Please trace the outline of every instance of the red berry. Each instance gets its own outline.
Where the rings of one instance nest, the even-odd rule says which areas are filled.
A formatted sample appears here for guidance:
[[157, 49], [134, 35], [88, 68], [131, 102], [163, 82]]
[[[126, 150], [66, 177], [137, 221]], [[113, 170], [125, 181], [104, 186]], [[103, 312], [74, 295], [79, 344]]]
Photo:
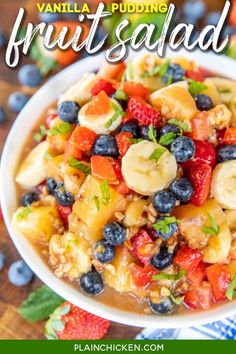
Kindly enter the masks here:
[[206, 141], [202, 141], [194, 140], [195, 148], [195, 154], [193, 158], [182, 165], [183, 168], [189, 169], [193, 163], [200, 162], [206, 163], [207, 164], [213, 168], [215, 167], [217, 155], [216, 156], [216, 151], [213, 145], [210, 143]]
[[132, 144], [131, 140], [133, 137], [132, 133], [128, 132], [122, 132], [118, 134], [117, 134], [115, 138], [117, 143], [118, 148], [120, 156], [123, 157], [125, 155], [129, 148]]
[[57, 114], [51, 114], [46, 118], [45, 125], [47, 129], [50, 129], [52, 121], [57, 117]]
[[72, 207], [70, 206], [62, 206], [58, 204], [57, 207], [58, 212], [65, 226], [69, 225], [68, 224], [68, 218], [69, 216], [72, 212]]
[[174, 263], [180, 267], [180, 268], [185, 270], [188, 273], [193, 271], [197, 268], [200, 263], [202, 259], [202, 255], [200, 251], [196, 249], [190, 248], [189, 246], [185, 245], [179, 250], [178, 250], [174, 258]]
[[94, 144], [97, 137], [97, 136], [94, 132], [89, 129], [85, 127], [77, 126], [74, 130], [70, 138], [69, 142], [74, 146], [84, 152], [90, 152]]
[[141, 229], [131, 238], [131, 240], [132, 248], [131, 253], [134, 257], [140, 260], [143, 264], [148, 265], [153, 255], [154, 250], [155, 248], [155, 244], [149, 235], [145, 230]]
[[112, 95], [116, 90], [115, 89], [110, 82], [103, 79], [100, 79], [94, 86], [91, 90], [92, 95], [96, 96], [98, 94], [102, 91], [105, 91], [108, 96]]
[[64, 302], [60, 307], [58, 307], [50, 317], [46, 324], [45, 330], [45, 334], [48, 339], [75, 340], [94, 340], [103, 338], [106, 333], [111, 322], [107, 320], [87, 312], [72, 304], [68, 302]]
[[133, 118], [138, 120], [140, 124], [145, 125], [152, 125], [156, 127], [159, 125], [159, 112], [146, 103], [141, 97], [133, 97], [129, 100], [128, 107], [128, 112], [132, 117]]
[[214, 264], [210, 266], [209, 266], [206, 271], [207, 273], [207, 277], [210, 283], [211, 283], [213, 296], [215, 301], [218, 302], [226, 299], [226, 291], [229, 285], [231, 278], [229, 271], [226, 265], [220, 264]]
[[202, 82], [204, 81], [204, 76], [200, 71], [196, 70], [186, 70], [185, 75], [186, 77], [195, 81]]
[[211, 178], [211, 168], [208, 164], [200, 162], [196, 162], [191, 165], [191, 166], [188, 172], [188, 177], [193, 186], [194, 190], [193, 195], [190, 202], [196, 206], [201, 206], [207, 199], [209, 195], [210, 190]]

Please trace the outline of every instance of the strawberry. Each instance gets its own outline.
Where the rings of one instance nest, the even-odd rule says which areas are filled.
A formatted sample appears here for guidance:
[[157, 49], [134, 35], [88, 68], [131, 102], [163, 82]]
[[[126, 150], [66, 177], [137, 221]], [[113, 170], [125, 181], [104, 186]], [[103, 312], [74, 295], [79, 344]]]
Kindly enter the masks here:
[[202, 71], [196, 70], [186, 70], [185, 75], [187, 78], [195, 81], [202, 82], [204, 81], [204, 77], [202, 73], [200, 72]]
[[129, 148], [132, 144], [131, 140], [133, 137], [132, 133], [128, 132], [122, 132], [118, 134], [117, 134], [115, 138], [117, 143], [118, 148], [120, 156], [123, 157], [125, 155]]
[[90, 152], [94, 144], [97, 137], [97, 136], [94, 132], [89, 129], [85, 127], [77, 126], [74, 130], [69, 140], [72, 145], [84, 152]]
[[193, 158], [185, 163], [182, 164], [182, 168], [189, 169], [193, 163], [200, 162], [206, 163], [207, 164], [213, 168], [215, 167], [217, 155], [214, 146], [210, 143], [206, 141], [204, 141], [194, 140], [195, 148], [195, 153]]
[[128, 103], [128, 107], [127, 111], [132, 117], [133, 118], [138, 120], [140, 124], [145, 125], [152, 125], [156, 127], [159, 125], [159, 112], [145, 102], [145, 100], [140, 97], [132, 97], [129, 101]]
[[187, 291], [184, 298], [184, 304], [193, 309], [198, 309], [200, 308], [207, 309], [210, 307], [212, 298], [211, 285], [207, 282], [201, 282], [203, 283], [199, 284], [197, 288], [190, 290]]
[[131, 191], [126, 184], [124, 180], [122, 175], [120, 162], [117, 160], [113, 160], [112, 163], [116, 176], [119, 182], [119, 184], [113, 186], [114, 189], [121, 194], [126, 195], [131, 193]]
[[206, 275], [206, 265], [202, 262], [200, 262], [196, 269], [193, 270], [187, 274], [187, 279], [191, 281], [195, 286], [197, 286], [205, 279]]
[[70, 206], [64, 206], [57, 204], [57, 209], [60, 216], [65, 226], [69, 225], [68, 224], [68, 218], [69, 216], [72, 212], [72, 207]]
[[148, 265], [153, 255], [154, 250], [155, 248], [155, 244], [149, 235], [145, 230], [141, 229], [130, 239], [132, 247], [131, 251], [130, 251], [133, 256], [141, 261], [143, 264]]
[[223, 138], [223, 144], [226, 145], [236, 145], [236, 128], [234, 127], [229, 127], [231, 128], [227, 128], [224, 133]]
[[93, 155], [91, 158], [91, 171], [92, 175], [104, 180], [106, 179], [109, 183], [116, 183], [117, 181], [117, 177], [114, 169], [112, 160], [111, 158], [98, 155]]
[[113, 86], [110, 82], [103, 79], [100, 79], [93, 87], [91, 90], [92, 95], [95, 96], [101, 92], [101, 91], [105, 91], [108, 96], [112, 95], [116, 90], [115, 90]]
[[220, 130], [216, 130], [216, 135], [218, 142], [219, 145], [223, 145], [224, 136], [226, 129], [222, 129]]
[[207, 116], [207, 112], [204, 111], [197, 114], [197, 116], [192, 119], [191, 124], [191, 133], [186, 134], [193, 139], [195, 140], [199, 140], [203, 141], [208, 139], [211, 135], [211, 131]]
[[187, 274], [190, 273], [196, 269], [199, 265], [202, 259], [202, 255], [200, 251], [196, 249], [190, 248], [189, 246], [185, 245], [179, 250], [178, 250], [174, 258], [174, 263], [187, 272]]
[[1, 206], [0, 208], [0, 221], [4, 220], [3, 219], [3, 216]]
[[229, 285], [231, 280], [231, 276], [229, 271], [226, 265], [222, 264], [214, 264], [210, 266], [209, 266], [206, 271], [207, 273], [207, 277], [212, 287], [212, 291], [215, 302], [219, 302], [226, 299], [226, 291]]
[[68, 302], [64, 302], [61, 306], [58, 307], [50, 317], [46, 324], [45, 329], [45, 335], [47, 339], [74, 340], [90, 340], [101, 339], [106, 334], [110, 324], [110, 321], [89, 313], [89, 312], [83, 310]]
[[194, 189], [193, 195], [191, 199], [191, 203], [196, 206], [201, 206], [207, 199], [209, 195], [210, 190], [211, 178], [211, 168], [208, 164], [201, 162], [194, 162], [189, 169], [188, 174], [188, 178], [192, 184]]
[[52, 114], [48, 115], [45, 121], [45, 123], [46, 129], [50, 129], [51, 127], [51, 123], [54, 119], [58, 117], [58, 115], [54, 113], [55, 114]]
[[130, 82], [127, 81], [123, 83], [123, 90], [127, 96], [131, 97], [135, 96], [138, 97], [142, 97], [144, 100], [147, 99], [147, 98], [149, 94], [149, 89], [144, 86], [140, 83]]
[[134, 283], [138, 286], [143, 287], [150, 283], [152, 281], [152, 277], [154, 274], [158, 274], [158, 273], [157, 269], [150, 265], [149, 265], [142, 267], [136, 264], [132, 264], [131, 269], [132, 279], [133, 277]]

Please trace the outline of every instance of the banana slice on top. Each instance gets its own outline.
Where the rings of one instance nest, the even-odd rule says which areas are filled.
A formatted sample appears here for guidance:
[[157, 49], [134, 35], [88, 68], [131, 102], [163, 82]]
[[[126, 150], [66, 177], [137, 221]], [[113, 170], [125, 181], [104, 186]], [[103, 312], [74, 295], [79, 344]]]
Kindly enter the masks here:
[[236, 95], [236, 82], [232, 80], [218, 77], [212, 77], [211, 80], [215, 85], [216, 86], [221, 98], [222, 102], [228, 104]]
[[49, 146], [48, 142], [44, 141], [36, 146], [26, 157], [22, 163], [16, 177], [16, 182], [26, 189], [30, 189], [33, 188], [44, 181], [46, 178], [46, 161], [44, 157], [46, 152], [48, 151]]
[[211, 190], [211, 196], [213, 196], [221, 206], [223, 208], [232, 210], [236, 210], [236, 160], [231, 160], [218, 164], [215, 168], [212, 175]]
[[[122, 175], [128, 187], [138, 193], [144, 195], [149, 196], [156, 192], [167, 188], [176, 176], [177, 170], [177, 164], [174, 156], [167, 149], [160, 145], [149, 141], [143, 141], [139, 143], [131, 145], [131, 146], [125, 155], [122, 160]], [[157, 156], [160, 155], [159, 152], [163, 154], [158, 158], [153, 158], [154, 154]]]
[[97, 134], [108, 134], [118, 128], [122, 121], [122, 112], [123, 112], [122, 108], [119, 103], [115, 100], [114, 99], [110, 99], [111, 105], [110, 104], [110, 109], [107, 113], [103, 114], [100, 114], [88, 115], [86, 111], [90, 103], [90, 102], [83, 106], [80, 111], [79, 114], [78, 118], [80, 125], [85, 127], [91, 130]]

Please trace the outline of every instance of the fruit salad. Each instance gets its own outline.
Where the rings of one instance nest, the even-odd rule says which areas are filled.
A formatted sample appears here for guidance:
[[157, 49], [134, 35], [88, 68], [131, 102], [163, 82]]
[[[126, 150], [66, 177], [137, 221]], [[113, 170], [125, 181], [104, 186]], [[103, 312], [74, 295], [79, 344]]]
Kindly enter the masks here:
[[216, 304], [234, 300], [236, 281], [236, 82], [217, 75], [201, 67], [201, 63], [196, 63], [185, 58], [160, 59], [154, 54], [147, 53], [135, 57], [132, 61], [115, 64], [104, 64], [97, 73], [87, 73], [59, 97], [56, 107], [48, 109], [32, 137], [32, 142], [20, 165], [15, 178], [23, 194], [19, 208], [15, 211], [12, 221], [13, 228], [28, 239], [39, 251], [47, 261], [55, 275], [71, 283], [80, 291], [99, 300], [111, 290], [125, 303], [131, 296], [134, 303], [142, 304], [143, 313], [170, 314], [184, 308], [190, 311], [208, 309]]

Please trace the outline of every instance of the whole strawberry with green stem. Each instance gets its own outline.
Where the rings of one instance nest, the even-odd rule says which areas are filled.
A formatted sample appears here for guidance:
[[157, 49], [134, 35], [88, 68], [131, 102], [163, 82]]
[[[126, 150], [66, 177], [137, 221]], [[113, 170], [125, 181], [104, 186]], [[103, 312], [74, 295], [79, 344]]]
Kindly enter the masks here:
[[75, 340], [90, 340], [101, 339], [106, 334], [110, 324], [110, 321], [107, 320], [87, 312], [72, 304], [68, 302], [65, 302], [54, 311], [47, 322], [45, 328], [45, 335], [47, 339]]

